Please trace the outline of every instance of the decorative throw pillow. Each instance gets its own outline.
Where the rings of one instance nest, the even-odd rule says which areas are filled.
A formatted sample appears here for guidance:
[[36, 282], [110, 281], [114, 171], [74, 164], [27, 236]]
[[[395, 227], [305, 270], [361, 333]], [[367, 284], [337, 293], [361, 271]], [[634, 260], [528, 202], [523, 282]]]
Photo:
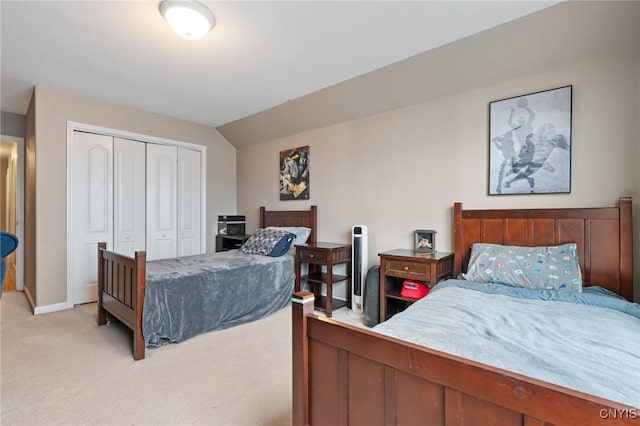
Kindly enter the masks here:
[[293, 242], [295, 238], [295, 234], [291, 233], [287, 233], [279, 240], [273, 248], [268, 254], [268, 256], [273, 257], [279, 257], [287, 253]]
[[271, 255], [272, 250], [275, 256], [283, 255], [289, 248], [295, 237], [295, 235], [284, 230], [260, 228], [239, 248], [241, 252], [250, 254]]
[[305, 227], [280, 227], [270, 226], [266, 229], [275, 229], [284, 230], [291, 233], [295, 234], [295, 239], [290, 246], [289, 253], [293, 255], [294, 253], [294, 246], [297, 245], [306, 243], [311, 233], [311, 228]]
[[305, 227], [280, 227], [270, 226], [265, 229], [277, 229], [286, 231], [295, 234], [295, 239], [292, 244], [293, 247], [297, 244], [302, 244], [306, 243], [309, 237], [311, 232], [311, 228]]
[[558, 246], [525, 247], [519, 246], [507, 246], [496, 244], [475, 243], [472, 247], [468, 268], [463, 277], [468, 280], [480, 282], [490, 282], [515, 286], [545, 289], [555, 289], [582, 292], [582, 280], [576, 244], [571, 243]]

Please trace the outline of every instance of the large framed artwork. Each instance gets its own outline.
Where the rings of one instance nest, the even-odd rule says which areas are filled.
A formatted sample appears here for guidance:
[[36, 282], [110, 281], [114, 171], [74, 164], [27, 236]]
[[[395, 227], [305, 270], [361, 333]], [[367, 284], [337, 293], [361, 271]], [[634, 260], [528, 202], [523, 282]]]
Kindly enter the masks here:
[[495, 101], [489, 103], [489, 195], [543, 193], [571, 193], [571, 128], [572, 106], [572, 85]]
[[309, 193], [310, 189], [309, 184], [310, 165], [309, 146], [306, 146], [280, 151], [280, 200], [284, 200], [309, 199]]

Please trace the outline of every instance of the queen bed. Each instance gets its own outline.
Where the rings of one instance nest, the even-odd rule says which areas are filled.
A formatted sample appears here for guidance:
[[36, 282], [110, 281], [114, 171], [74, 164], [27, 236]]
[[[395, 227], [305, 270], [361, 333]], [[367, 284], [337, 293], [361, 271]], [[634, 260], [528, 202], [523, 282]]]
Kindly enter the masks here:
[[[106, 324], [108, 314], [116, 318], [133, 331], [133, 356], [135, 360], [144, 359], [146, 347], [158, 347], [168, 343], [177, 343], [204, 332], [226, 328], [267, 316], [289, 305], [295, 281], [293, 255], [289, 253], [274, 257], [234, 250], [216, 253], [157, 260], [147, 262], [145, 251], [135, 252], [135, 259], [106, 250], [106, 244], [100, 242], [98, 252], [98, 325]], [[315, 205], [308, 210], [294, 211], [270, 211], [260, 207], [260, 228], [274, 227], [284, 229], [283, 233], [305, 230], [304, 238], [311, 242], [316, 242], [317, 209]]]
[[[624, 299], [633, 299], [631, 198], [621, 198], [617, 207], [521, 210], [464, 210], [459, 202], [454, 205], [454, 278], [463, 273], [464, 280], [450, 280], [437, 284], [429, 295], [370, 331], [313, 315], [313, 295], [303, 292], [294, 294], [293, 315], [293, 425], [354, 424], [379, 425], [569, 425], [602, 424], [637, 424], [640, 417], [640, 307]], [[582, 289], [536, 289], [493, 282], [473, 274], [481, 244], [535, 248], [570, 245], [579, 261]], [[482, 271], [491, 270], [482, 263]]]

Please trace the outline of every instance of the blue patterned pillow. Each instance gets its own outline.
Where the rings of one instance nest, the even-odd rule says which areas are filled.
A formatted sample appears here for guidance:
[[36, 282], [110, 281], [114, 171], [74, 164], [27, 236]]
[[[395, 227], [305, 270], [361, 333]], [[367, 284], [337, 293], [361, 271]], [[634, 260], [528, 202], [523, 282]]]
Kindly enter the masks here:
[[514, 286], [545, 289], [555, 289], [582, 292], [582, 280], [576, 244], [571, 243], [558, 246], [524, 247], [520, 246], [507, 246], [494, 244], [477, 243], [473, 244], [467, 272], [462, 276], [468, 280], [482, 282], [490, 282]]
[[259, 228], [240, 248], [241, 252], [249, 254], [257, 254], [275, 257], [285, 254], [296, 236], [284, 230]]

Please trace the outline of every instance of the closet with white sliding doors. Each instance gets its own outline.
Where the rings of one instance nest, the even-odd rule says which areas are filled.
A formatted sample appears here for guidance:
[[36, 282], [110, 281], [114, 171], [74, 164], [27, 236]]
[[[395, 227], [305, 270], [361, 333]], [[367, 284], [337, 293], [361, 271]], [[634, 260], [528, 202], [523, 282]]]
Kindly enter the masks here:
[[130, 256], [145, 249], [147, 261], [205, 253], [203, 197], [204, 174], [203, 161], [206, 150], [199, 145], [159, 143], [73, 129], [69, 139], [68, 156], [68, 227], [67, 261], [69, 286], [74, 304], [87, 303], [97, 300], [97, 244], [105, 240], [108, 249]]
[[146, 216], [147, 224], [146, 250], [148, 259], [157, 259], [191, 255], [201, 253], [200, 210], [201, 210], [200, 189], [200, 152], [166, 145], [147, 144], [147, 184], [146, 188], [147, 212]]

